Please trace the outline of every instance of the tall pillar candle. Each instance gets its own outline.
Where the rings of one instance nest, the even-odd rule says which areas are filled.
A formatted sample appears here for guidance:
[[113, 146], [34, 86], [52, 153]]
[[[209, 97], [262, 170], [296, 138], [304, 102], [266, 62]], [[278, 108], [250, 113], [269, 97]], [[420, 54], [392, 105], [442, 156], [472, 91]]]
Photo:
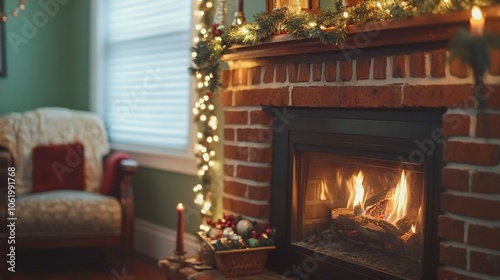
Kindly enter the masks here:
[[184, 255], [184, 207], [182, 203], [179, 203], [177, 207], [177, 214], [178, 218], [177, 225], [177, 230], [176, 249], [176, 254], [180, 255]]

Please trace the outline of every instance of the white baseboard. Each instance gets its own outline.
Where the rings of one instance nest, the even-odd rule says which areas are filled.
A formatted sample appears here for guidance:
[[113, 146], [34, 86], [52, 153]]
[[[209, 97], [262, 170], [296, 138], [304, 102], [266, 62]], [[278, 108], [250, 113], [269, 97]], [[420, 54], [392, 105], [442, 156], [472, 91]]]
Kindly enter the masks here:
[[[140, 219], [135, 219], [134, 240], [134, 247], [135, 251], [152, 258], [159, 259], [173, 256], [176, 244], [176, 231], [150, 222]], [[198, 257], [198, 250], [200, 246], [200, 240], [195, 235], [186, 233], [184, 235], [184, 248], [187, 253], [187, 257]]]

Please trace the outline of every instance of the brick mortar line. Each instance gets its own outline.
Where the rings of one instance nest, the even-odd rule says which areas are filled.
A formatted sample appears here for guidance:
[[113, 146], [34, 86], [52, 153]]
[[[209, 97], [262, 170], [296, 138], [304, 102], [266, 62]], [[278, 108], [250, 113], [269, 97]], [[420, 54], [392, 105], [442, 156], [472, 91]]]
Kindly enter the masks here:
[[[449, 136], [446, 142], [461, 142], [466, 143], [485, 144], [491, 144], [500, 145], [500, 138], [487, 138], [470, 135], [471, 136]], [[471, 120], [471, 126], [472, 124], [472, 120], [473, 116], [470, 116]]]
[[[263, 148], [263, 149], [272, 147], [272, 143], [264, 143], [250, 142], [232, 141], [225, 141], [224, 146], [228, 145], [229, 146], [241, 147], [256, 148]], [[262, 145], [263, 144], [265, 145]]]
[[448, 162], [445, 167], [450, 168], [456, 169], [460, 169], [464, 170], [464, 169], [476, 171], [489, 172], [500, 174], [500, 165], [494, 166], [479, 166], [468, 164], [462, 163]]
[[225, 163], [228, 164], [232, 164], [236, 166], [240, 166], [241, 165], [254, 167], [269, 168], [273, 166], [269, 163], [254, 162], [250, 161], [245, 161], [227, 158], [224, 158]]
[[272, 126], [260, 124], [224, 124], [224, 128], [243, 129], [270, 129], [271, 127]]
[[233, 177], [225, 175], [224, 177], [224, 181], [234, 182], [252, 186], [257, 187], [268, 187], [270, 186], [270, 182], [259, 182], [247, 179], [243, 179], [235, 177]]
[[224, 145], [229, 145], [241, 147], [246, 146], [253, 148], [267, 148], [272, 147], [272, 143], [268, 143], [252, 142], [234, 141], [226, 141], [225, 140]]
[[491, 228], [500, 228], [500, 221], [491, 221], [478, 218], [460, 215], [448, 212], [445, 212], [443, 216], [457, 220], [470, 223], [468, 224], [471, 225], [476, 225], [483, 226]]
[[445, 114], [451, 114], [470, 115], [476, 115], [480, 114], [491, 115], [500, 115], [500, 109], [483, 109], [480, 111], [479, 111], [475, 108], [468, 109], [460, 108], [448, 108], [448, 109]]
[[449, 271], [459, 274], [476, 278], [486, 280], [498, 280], [498, 277], [493, 277], [482, 274], [475, 272], [465, 270], [450, 266], [445, 266], [442, 268], [444, 268]]
[[483, 200], [495, 201], [500, 202], [500, 194], [484, 194], [478, 193], [464, 192], [453, 190], [447, 189], [442, 192], [442, 194], [448, 194], [452, 195], [457, 196], [472, 198], [485, 199]]
[[233, 112], [256, 111], [262, 111], [263, 107], [264, 106], [223, 106], [224, 111]]
[[444, 240], [440, 242], [445, 246], [452, 246], [458, 248], [469, 250], [472, 250], [483, 253], [488, 254], [500, 255], [500, 251], [495, 250], [487, 248], [477, 246], [460, 242], [448, 240]]
[[227, 193], [223, 193], [223, 197], [225, 197], [233, 200], [245, 202], [251, 203], [255, 205], [265, 206], [270, 205], [269, 200], [256, 200], [233, 195]]

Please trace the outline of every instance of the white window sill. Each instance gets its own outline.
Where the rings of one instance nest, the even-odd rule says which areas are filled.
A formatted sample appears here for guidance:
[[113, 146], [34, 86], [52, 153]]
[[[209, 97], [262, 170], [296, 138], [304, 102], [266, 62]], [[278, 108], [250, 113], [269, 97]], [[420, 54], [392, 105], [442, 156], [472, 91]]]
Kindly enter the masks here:
[[159, 170], [180, 173], [182, 174], [196, 176], [197, 174], [197, 163], [194, 155], [189, 156], [189, 155], [173, 151], [169, 154], [154, 148], [150, 148], [146, 150], [140, 149], [131, 145], [114, 143], [110, 143], [113, 150], [118, 150], [123, 151], [129, 155], [138, 162], [139, 166], [157, 169]]

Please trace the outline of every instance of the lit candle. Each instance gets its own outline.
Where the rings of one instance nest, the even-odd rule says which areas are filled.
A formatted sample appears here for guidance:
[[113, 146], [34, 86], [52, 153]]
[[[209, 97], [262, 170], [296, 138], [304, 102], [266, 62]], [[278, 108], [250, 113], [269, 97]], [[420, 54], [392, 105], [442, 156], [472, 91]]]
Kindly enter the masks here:
[[482, 15], [480, 8], [476, 6], [474, 6], [471, 13], [472, 15], [470, 19], [470, 27], [471, 35], [474, 36], [480, 36], [483, 34], [485, 21], [484, 17]]
[[184, 207], [182, 203], [179, 203], [177, 207], [178, 222], [177, 223], [177, 231], [176, 250], [176, 254], [180, 255], [184, 255], [183, 239], [184, 235]]

